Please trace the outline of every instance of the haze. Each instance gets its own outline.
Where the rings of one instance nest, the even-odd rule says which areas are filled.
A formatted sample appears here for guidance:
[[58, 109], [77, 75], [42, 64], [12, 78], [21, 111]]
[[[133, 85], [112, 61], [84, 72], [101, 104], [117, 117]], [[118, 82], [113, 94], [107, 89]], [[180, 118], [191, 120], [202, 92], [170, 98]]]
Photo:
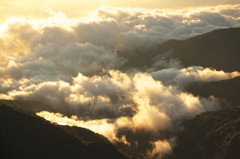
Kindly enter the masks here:
[[42, 17], [47, 17], [48, 15], [43, 8], [47, 6], [55, 11], [60, 11], [64, 13], [71, 18], [75, 17], [80, 17], [88, 15], [90, 11], [94, 11], [102, 6], [123, 7], [127, 7], [134, 8], [138, 7], [152, 9], [176, 9], [193, 7], [221, 5], [226, 4], [239, 4], [240, 0], [223, 0], [211, 1], [203, 0], [199, 1], [177, 0], [130, 0], [132, 1], [124, 0], [50, 0], [52, 1], [46, 0], [10, 0], [6, 1], [0, 0], [0, 21], [2, 22], [11, 17], [11, 16]]

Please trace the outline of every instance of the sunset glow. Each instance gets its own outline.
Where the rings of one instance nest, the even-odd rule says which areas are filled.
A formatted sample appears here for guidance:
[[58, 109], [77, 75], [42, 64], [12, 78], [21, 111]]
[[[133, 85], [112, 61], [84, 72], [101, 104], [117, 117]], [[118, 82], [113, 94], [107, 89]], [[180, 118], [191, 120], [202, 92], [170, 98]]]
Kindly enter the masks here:
[[95, 10], [103, 6], [120, 7], [136, 8], [136, 7], [152, 9], [176, 9], [193, 7], [204, 6], [209, 6], [227, 4], [236, 4], [240, 1], [234, 0], [227, 0], [229, 1], [222, 0], [210, 2], [205, 0], [201, 1], [195, 1], [193, 2], [185, 0], [173, 0], [169, 1], [163, 0], [130, 0], [132, 1], [124, 0], [50, 0], [52, 1], [46, 0], [10, 0], [6, 1], [0, 1], [0, 23], [14, 16], [16, 17], [23, 16], [30, 18], [35, 18], [48, 17], [52, 11], [59, 12], [63, 12], [67, 17], [72, 18], [77, 18], [87, 16], [90, 12]]
[[[198, 96], [186, 91], [188, 86], [197, 82], [204, 83], [216, 81], [229, 80], [240, 76], [238, 70], [229, 71], [217, 70], [211, 67], [195, 66], [184, 66], [179, 59], [172, 58], [172, 47], [159, 55], [159, 46], [170, 40], [184, 40], [219, 29], [240, 28], [240, 4], [233, 0], [227, 1], [209, 2], [205, 0], [196, 2], [184, 0], [79, 0], [9, 0], [0, 2], [0, 99], [25, 100], [32, 100], [42, 102], [51, 105], [58, 113], [42, 111], [36, 114], [54, 123], [87, 128], [108, 138], [114, 144], [121, 142], [124, 146], [134, 147], [137, 151], [141, 144], [149, 146], [142, 155], [152, 157], [161, 158], [163, 154], [172, 153], [172, 148], [175, 144], [175, 136], [163, 135], [170, 132], [176, 133], [182, 129], [181, 122], [187, 119], [191, 119], [203, 112], [220, 108], [221, 101], [213, 96], [205, 97]], [[146, 141], [142, 142], [142, 134], [146, 135]]]

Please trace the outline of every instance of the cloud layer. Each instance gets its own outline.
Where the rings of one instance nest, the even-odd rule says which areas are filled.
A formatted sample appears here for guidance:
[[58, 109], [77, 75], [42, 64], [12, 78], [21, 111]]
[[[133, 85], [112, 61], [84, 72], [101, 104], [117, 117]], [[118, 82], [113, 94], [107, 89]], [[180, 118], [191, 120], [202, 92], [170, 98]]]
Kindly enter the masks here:
[[[162, 58], [158, 58], [153, 65], [146, 68], [144, 73], [143, 68], [133, 68], [121, 69], [128, 62], [135, 62], [130, 57], [143, 57], [163, 42], [170, 39], [184, 39], [217, 29], [240, 26], [240, 5], [227, 5], [225, 6], [180, 10], [174, 12], [165, 10], [155, 10], [103, 7], [84, 18], [68, 18], [62, 13], [51, 12], [50, 17], [43, 19], [33, 19], [22, 17], [13, 17], [0, 26], [3, 30], [0, 39], [1, 50], [0, 77], [0, 99], [27, 99], [40, 101], [51, 105], [63, 115], [46, 112], [41, 112], [37, 114], [56, 123], [86, 127], [109, 138], [112, 142], [117, 144], [122, 143], [134, 151], [138, 151], [150, 158], [160, 158], [165, 154], [169, 154], [174, 143], [174, 132], [181, 130], [181, 120], [190, 119], [202, 112], [217, 109], [220, 101], [212, 97], [206, 99], [184, 92], [184, 87], [193, 82], [207, 82], [231, 79], [240, 75], [238, 71], [228, 73], [218, 70], [196, 66], [181, 69], [181, 62], [176, 60], [167, 62]], [[166, 69], [158, 69], [161, 65]], [[76, 115], [71, 118], [66, 117]]]

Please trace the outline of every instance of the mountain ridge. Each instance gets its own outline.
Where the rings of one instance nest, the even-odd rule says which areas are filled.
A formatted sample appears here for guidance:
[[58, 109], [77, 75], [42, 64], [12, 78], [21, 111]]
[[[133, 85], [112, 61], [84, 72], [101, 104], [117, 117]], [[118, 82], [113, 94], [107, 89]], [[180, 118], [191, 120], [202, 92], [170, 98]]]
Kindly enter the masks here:
[[205, 112], [197, 116], [191, 120], [184, 122], [184, 129], [178, 137], [177, 142], [177, 146], [173, 150], [176, 159], [200, 159], [204, 158], [219, 159], [240, 159], [240, 153], [239, 149], [240, 145], [240, 107], [228, 106], [218, 110]]
[[174, 51], [173, 56], [181, 60], [184, 66], [186, 67], [194, 65], [198, 65], [200, 66], [213, 68], [218, 70], [231, 71], [240, 71], [240, 66], [238, 61], [240, 58], [240, 52], [239, 54], [240, 47], [238, 43], [240, 40], [240, 28], [230, 28], [226, 29], [221, 29], [209, 32], [189, 39], [182, 41], [181, 48], [173, 49]]
[[[0, 158], [4, 159], [19, 158], [34, 158], [38, 159], [43, 158], [68, 158], [93, 159], [100, 158], [104, 159], [111, 158], [127, 159], [127, 157], [121, 153], [104, 137], [98, 134], [93, 133], [89, 130], [82, 128], [78, 128], [66, 126], [63, 126], [52, 124], [44, 119], [27, 110], [22, 108], [20, 109], [16, 107], [7, 106], [5, 103], [0, 106], [0, 123], [1, 127], [0, 136], [0, 147], [1, 149]], [[103, 149], [106, 151], [98, 151]], [[73, 133], [74, 129], [77, 132]], [[81, 137], [85, 135], [88, 137]]]

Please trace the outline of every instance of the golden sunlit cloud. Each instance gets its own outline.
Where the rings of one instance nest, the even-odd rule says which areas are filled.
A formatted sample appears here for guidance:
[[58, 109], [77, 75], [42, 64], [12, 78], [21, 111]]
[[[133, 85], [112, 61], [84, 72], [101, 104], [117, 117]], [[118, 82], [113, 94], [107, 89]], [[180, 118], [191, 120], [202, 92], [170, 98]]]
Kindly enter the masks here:
[[52, 113], [44, 111], [42, 112], [37, 113], [38, 116], [40, 116], [53, 123], [56, 123], [60, 125], [64, 125], [75, 126], [86, 128], [93, 131], [93, 132], [101, 134], [108, 138], [112, 143], [118, 142], [122, 142], [127, 145], [129, 145], [131, 144], [127, 141], [125, 136], [120, 137], [122, 138], [117, 138], [116, 135], [116, 129], [114, 123], [111, 123], [107, 122], [107, 119], [94, 120], [86, 121], [82, 121], [77, 119], [77, 116], [73, 116], [70, 118], [67, 117], [59, 113]]
[[153, 146], [153, 150], [148, 152], [148, 156], [151, 158], [157, 158], [161, 159], [162, 158], [167, 154], [171, 153], [172, 151], [171, 145], [170, 145], [168, 141], [164, 140], [163, 141], [159, 140], [158, 141], [152, 142], [151, 143]]

